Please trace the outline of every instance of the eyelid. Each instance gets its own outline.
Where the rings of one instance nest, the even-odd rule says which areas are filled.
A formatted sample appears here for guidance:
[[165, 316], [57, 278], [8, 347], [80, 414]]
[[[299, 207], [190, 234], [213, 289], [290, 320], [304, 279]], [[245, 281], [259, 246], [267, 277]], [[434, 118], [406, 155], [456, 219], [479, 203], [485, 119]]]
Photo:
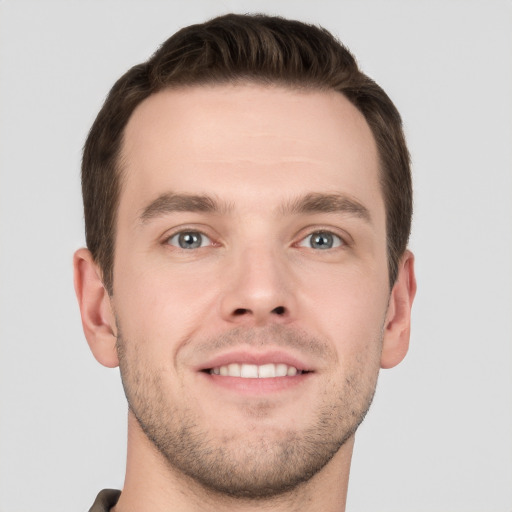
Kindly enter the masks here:
[[170, 240], [175, 237], [181, 234], [186, 233], [196, 233], [200, 234], [204, 238], [208, 239], [209, 243], [200, 247], [201, 248], [211, 246], [220, 245], [215, 241], [215, 237], [210, 234], [205, 233], [207, 230], [197, 227], [189, 225], [181, 225], [183, 226], [178, 226], [166, 232], [161, 238], [161, 243], [178, 249], [185, 250], [176, 244], [170, 244]]
[[[309, 237], [316, 233], [328, 233], [340, 239], [341, 245], [335, 248], [347, 246], [350, 246], [354, 243], [352, 238], [346, 231], [330, 226], [314, 225], [301, 229], [299, 233], [295, 238], [297, 241], [292, 245], [299, 246]], [[206, 233], [207, 229], [190, 225], [181, 225], [183, 226], [178, 226], [168, 231], [162, 236], [161, 241], [162, 245], [169, 245], [181, 249], [178, 245], [170, 245], [169, 241], [174, 237], [180, 234], [190, 232], [198, 233], [209, 240], [209, 243], [205, 246], [201, 247], [222, 245], [216, 241], [215, 236]]]
[[[166, 240], [168, 244], [179, 249], [188, 250], [192, 250], [201, 248], [212, 245], [211, 239], [206, 235], [197, 231], [182, 231], [184, 232], [179, 232], [173, 235]], [[179, 242], [175, 243], [170, 242], [175, 238], [179, 238], [182, 235], [189, 233], [198, 234], [201, 238], [201, 243], [199, 247], [188, 248], [180, 247]]]
[[351, 236], [345, 231], [338, 228], [332, 226], [314, 225], [302, 229], [297, 236], [298, 241], [294, 245], [302, 246], [300, 244], [306, 240], [310, 236], [316, 233], [327, 233], [333, 235], [341, 240], [341, 247], [347, 247], [352, 246], [353, 240]]
[[334, 233], [323, 230], [324, 231], [314, 231], [306, 236], [297, 244], [301, 247], [307, 247], [313, 249], [317, 249], [309, 246], [307, 241], [312, 237], [317, 234], [327, 234], [333, 237], [333, 246], [321, 250], [330, 250], [335, 249], [346, 246], [346, 244], [342, 238], [338, 235]]

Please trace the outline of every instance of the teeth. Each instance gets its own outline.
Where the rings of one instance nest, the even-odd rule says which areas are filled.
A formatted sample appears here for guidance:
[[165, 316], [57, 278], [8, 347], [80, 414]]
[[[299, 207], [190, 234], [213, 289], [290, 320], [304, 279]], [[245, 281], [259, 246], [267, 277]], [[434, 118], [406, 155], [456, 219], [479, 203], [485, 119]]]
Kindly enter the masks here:
[[268, 364], [260, 365], [231, 363], [231, 364], [214, 368], [210, 370], [210, 374], [225, 376], [247, 378], [269, 378], [290, 376], [294, 376], [303, 372], [294, 367], [282, 363], [276, 364]]
[[247, 378], [258, 378], [258, 365], [243, 364], [241, 365], [240, 366], [240, 377]]
[[276, 376], [276, 365], [272, 364], [266, 364], [258, 367], [258, 374], [259, 378], [272, 378]]
[[288, 366], [285, 364], [277, 364], [276, 367], [276, 377], [280, 377], [287, 376]]
[[287, 374], [287, 376], [295, 376], [297, 373], [297, 369], [294, 367], [288, 367]]

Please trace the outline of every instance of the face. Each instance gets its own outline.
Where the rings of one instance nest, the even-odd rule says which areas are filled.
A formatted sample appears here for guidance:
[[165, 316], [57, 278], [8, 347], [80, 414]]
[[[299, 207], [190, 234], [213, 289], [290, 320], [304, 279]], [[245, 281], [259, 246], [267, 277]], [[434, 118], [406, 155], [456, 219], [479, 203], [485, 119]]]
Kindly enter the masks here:
[[378, 175], [378, 157], [372, 134], [363, 117], [342, 95], [334, 92], [305, 92], [276, 87], [239, 85], [190, 88], [157, 93], [138, 106], [126, 128], [122, 158], [123, 180], [118, 216], [112, 306], [116, 316], [121, 374], [132, 414], [171, 470], [184, 473], [210, 489], [237, 496], [256, 497], [284, 492], [309, 479], [331, 461], [353, 434], [369, 407], [377, 381], [390, 294], [387, 271], [385, 213]]

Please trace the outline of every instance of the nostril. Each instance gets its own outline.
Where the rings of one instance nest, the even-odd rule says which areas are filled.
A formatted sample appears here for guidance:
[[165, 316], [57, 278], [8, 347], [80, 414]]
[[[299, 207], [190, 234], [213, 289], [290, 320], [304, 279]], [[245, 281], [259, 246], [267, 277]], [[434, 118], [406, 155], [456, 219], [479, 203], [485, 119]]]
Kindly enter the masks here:
[[[233, 311], [233, 316], [242, 316], [247, 314], [251, 314], [253, 313], [251, 309], [243, 308], [238, 308]], [[279, 306], [270, 311], [272, 312], [270, 313], [280, 316], [282, 316], [286, 314], [286, 308], [282, 306]]]

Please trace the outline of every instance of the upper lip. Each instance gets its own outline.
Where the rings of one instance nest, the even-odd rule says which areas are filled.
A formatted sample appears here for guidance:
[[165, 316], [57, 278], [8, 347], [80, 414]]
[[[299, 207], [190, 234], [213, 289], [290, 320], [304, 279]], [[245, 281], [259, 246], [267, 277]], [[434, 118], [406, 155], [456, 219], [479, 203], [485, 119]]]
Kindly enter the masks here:
[[231, 351], [217, 355], [208, 360], [200, 365], [197, 369], [201, 371], [228, 365], [232, 363], [247, 364], [251, 364], [260, 366], [266, 364], [278, 364], [280, 363], [295, 367], [297, 370], [310, 371], [314, 370], [312, 365], [289, 353], [282, 350], [267, 350], [263, 352], [259, 352], [252, 350], [241, 350]]

